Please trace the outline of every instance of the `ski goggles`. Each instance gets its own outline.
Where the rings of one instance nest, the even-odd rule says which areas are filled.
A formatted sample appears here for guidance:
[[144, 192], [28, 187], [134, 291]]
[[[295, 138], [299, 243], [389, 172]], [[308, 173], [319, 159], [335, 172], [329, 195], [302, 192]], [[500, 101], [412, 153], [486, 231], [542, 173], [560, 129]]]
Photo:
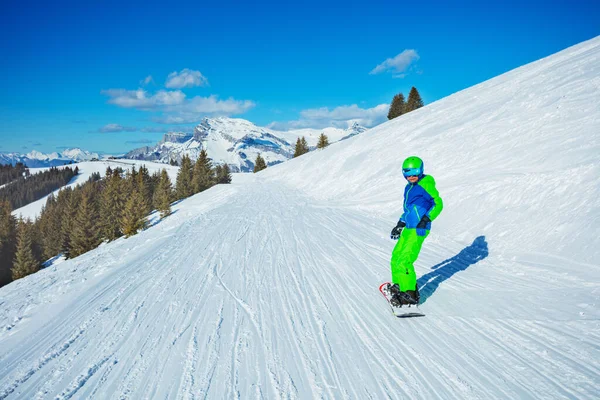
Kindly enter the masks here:
[[404, 168], [403, 171], [403, 175], [406, 177], [413, 176], [417, 176], [421, 175], [421, 168]]

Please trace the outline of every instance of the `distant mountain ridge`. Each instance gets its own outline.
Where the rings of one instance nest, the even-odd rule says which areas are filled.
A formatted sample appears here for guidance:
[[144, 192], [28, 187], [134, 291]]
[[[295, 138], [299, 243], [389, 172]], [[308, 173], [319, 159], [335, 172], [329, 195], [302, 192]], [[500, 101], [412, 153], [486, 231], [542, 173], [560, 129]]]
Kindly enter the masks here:
[[153, 161], [168, 163], [173, 160], [179, 162], [184, 155], [188, 155], [192, 160], [196, 160], [201, 150], [205, 149], [215, 164], [228, 164], [233, 172], [248, 172], [253, 170], [256, 156], [260, 153], [268, 165], [278, 164], [293, 157], [295, 143], [298, 137], [304, 136], [311, 147], [316, 147], [320, 133], [325, 133], [331, 143], [351, 137], [363, 132], [367, 129], [355, 123], [347, 129], [334, 128], [293, 130], [285, 132], [257, 126], [247, 120], [222, 117], [218, 118], [206, 118], [194, 128], [193, 133], [171, 132], [167, 133], [157, 145], [140, 147], [127, 153], [124, 158]]
[[14, 153], [0, 153], [0, 164], [11, 164], [22, 163], [30, 168], [40, 168], [64, 165], [73, 162], [88, 161], [100, 157], [98, 153], [94, 153], [77, 148], [65, 149], [62, 153], [54, 152], [47, 154], [34, 150], [26, 154], [12, 152]]

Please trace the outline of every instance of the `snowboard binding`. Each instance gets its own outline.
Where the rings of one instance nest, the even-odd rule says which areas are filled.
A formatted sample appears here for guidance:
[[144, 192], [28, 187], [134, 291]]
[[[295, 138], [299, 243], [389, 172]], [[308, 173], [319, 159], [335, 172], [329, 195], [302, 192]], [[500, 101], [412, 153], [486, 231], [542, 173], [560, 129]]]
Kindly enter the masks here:
[[397, 284], [393, 284], [386, 282], [380, 285], [379, 290], [388, 303], [393, 314], [398, 318], [421, 317], [426, 316], [419, 309], [418, 305], [419, 301], [418, 287], [413, 291], [402, 292]]
[[390, 304], [395, 307], [399, 308], [403, 306], [409, 306], [418, 305], [419, 300], [418, 289], [414, 291], [408, 291], [404, 292], [400, 290], [398, 284], [392, 284], [388, 283], [386, 289], [389, 294]]

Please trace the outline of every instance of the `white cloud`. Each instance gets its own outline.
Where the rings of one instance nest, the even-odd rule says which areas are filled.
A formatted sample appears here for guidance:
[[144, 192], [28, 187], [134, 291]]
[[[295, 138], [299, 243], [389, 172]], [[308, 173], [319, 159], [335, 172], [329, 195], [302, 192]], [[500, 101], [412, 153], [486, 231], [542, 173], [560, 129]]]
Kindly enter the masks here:
[[[136, 90], [116, 89], [101, 90], [101, 94], [109, 96], [108, 103], [125, 108], [134, 108], [139, 110], [163, 113], [160, 117], [153, 118], [154, 121], [164, 124], [177, 124], [198, 122], [207, 116], [230, 116], [244, 113], [257, 105], [251, 100], [237, 100], [233, 98], [222, 100], [215, 95], [211, 95], [207, 97], [197, 96], [189, 98], [180, 90], [160, 90], [152, 94], [144, 89], [140, 88]], [[206, 79], [197, 71], [192, 71], [185, 69], [178, 73], [169, 74], [168, 86], [175, 87], [192, 86], [199, 82], [207, 84]]]
[[246, 112], [255, 106], [254, 102], [247, 100], [236, 100], [232, 98], [220, 101], [216, 95], [212, 95], [208, 97], [203, 97], [197, 96], [188, 100], [181, 104], [173, 106], [165, 107], [166, 116], [155, 119], [156, 122], [168, 124], [173, 124], [192, 123], [197, 122], [207, 115], [218, 116], [225, 116], [241, 114]]
[[392, 58], [388, 58], [382, 63], [376, 66], [370, 73], [372, 75], [378, 74], [386, 72], [391, 72], [394, 78], [403, 78], [407, 75], [405, 73], [409, 68], [412, 64], [419, 60], [420, 57], [416, 51], [412, 49], [406, 49], [399, 54]]
[[173, 110], [183, 112], [215, 114], [222, 114], [231, 115], [244, 113], [255, 106], [254, 102], [247, 100], [236, 100], [232, 98], [225, 100], [219, 100], [215, 94], [208, 97], [203, 97], [197, 96], [182, 104], [174, 107], [170, 107], [166, 110]]
[[147, 85], [154, 82], [153, 77], [150, 75], [149, 75], [141, 81], [140, 82], [141, 85]]
[[208, 86], [208, 82], [207, 78], [202, 75], [200, 71], [195, 71], [186, 68], [179, 72], [173, 72], [168, 75], [165, 87], [173, 89], [179, 89], [187, 87], [204, 86]]
[[117, 124], [111, 123], [106, 125], [98, 130], [98, 132], [104, 133], [108, 133], [129, 132], [133, 132], [138, 130], [138, 128], [134, 127], [126, 127], [119, 124]]
[[309, 109], [301, 111], [301, 118], [297, 120], [282, 122], [273, 122], [267, 126], [273, 129], [284, 130], [306, 128], [312, 128], [321, 129], [327, 127], [347, 128], [356, 122], [365, 127], [372, 127], [386, 121], [389, 107], [386, 103], [370, 108], [361, 108], [355, 104], [353, 105], [341, 106], [331, 109], [324, 107], [313, 109]]
[[110, 97], [108, 103], [127, 108], [135, 108], [145, 110], [155, 109], [159, 107], [176, 105], [184, 102], [185, 98], [185, 94], [178, 90], [176, 91], [170, 91], [160, 90], [153, 95], [149, 95], [145, 90], [141, 89], [134, 90], [116, 89], [110, 89], [104, 90], [101, 93]]

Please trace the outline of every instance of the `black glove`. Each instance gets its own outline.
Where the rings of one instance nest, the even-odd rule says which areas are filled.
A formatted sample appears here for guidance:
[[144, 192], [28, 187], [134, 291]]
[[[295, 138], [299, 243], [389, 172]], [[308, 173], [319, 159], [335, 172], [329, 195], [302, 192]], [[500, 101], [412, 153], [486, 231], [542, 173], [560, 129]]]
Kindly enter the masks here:
[[430, 218], [426, 215], [424, 215], [419, 222], [416, 227], [416, 232], [418, 236], [425, 236], [426, 234], [426, 227], [429, 222], [431, 222]]
[[428, 223], [431, 222], [430, 218], [426, 215], [424, 215], [416, 227], [418, 229], [425, 229]]
[[402, 231], [402, 229], [407, 225], [402, 221], [398, 221], [398, 223], [392, 230], [390, 236], [391, 239], [396, 240], [399, 238]]

